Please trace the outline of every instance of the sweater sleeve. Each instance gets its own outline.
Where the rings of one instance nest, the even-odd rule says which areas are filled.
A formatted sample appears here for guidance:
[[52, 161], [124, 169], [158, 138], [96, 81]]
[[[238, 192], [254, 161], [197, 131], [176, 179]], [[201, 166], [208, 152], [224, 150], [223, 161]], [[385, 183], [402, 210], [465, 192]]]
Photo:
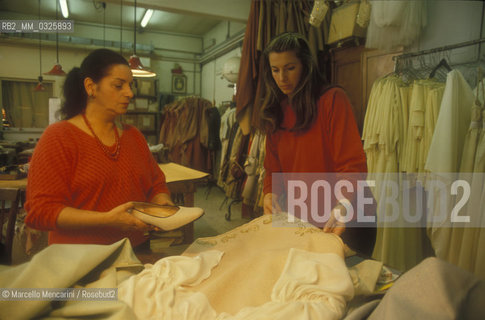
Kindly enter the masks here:
[[136, 138], [137, 142], [140, 147], [141, 151], [145, 158], [147, 163], [147, 168], [150, 172], [150, 177], [152, 177], [150, 185], [146, 186], [147, 188], [145, 191], [148, 200], [151, 201], [156, 194], [164, 193], [171, 194], [166, 184], [166, 180], [165, 176], [149, 149], [146, 141], [144, 137], [140, 131], [134, 127], [131, 127], [131, 129], [136, 131]]
[[326, 98], [331, 100], [331, 107], [327, 109], [328, 113], [324, 119], [327, 123], [325, 127], [328, 129], [329, 142], [331, 146], [331, 152], [336, 172], [367, 172], [367, 168], [365, 154], [358, 129], [351, 106], [349, 99], [342, 89], [337, 89], [327, 92], [330, 96]]
[[274, 193], [280, 195], [283, 193], [283, 185], [281, 184], [273, 185], [273, 173], [278, 172], [283, 172], [280, 164], [276, 147], [276, 143], [274, 141], [275, 137], [271, 134], [268, 134], [266, 139], [264, 164], [265, 174], [263, 184], [263, 194]]
[[74, 161], [76, 161], [74, 156], [75, 148], [62, 133], [59, 126], [56, 124], [47, 128], [36, 146], [29, 168], [25, 208], [27, 212], [25, 223], [32, 228], [43, 230], [55, 230], [57, 227], [56, 221], [61, 210], [71, 202], [71, 196], [70, 183]]
[[[320, 101], [326, 100], [327, 106], [331, 106], [327, 110], [325, 118], [322, 120], [327, 122], [325, 126], [328, 130], [328, 141], [330, 148], [330, 153], [333, 160], [335, 172], [337, 180], [344, 180], [348, 181], [352, 184], [354, 192], [349, 192], [344, 188], [342, 189], [343, 197], [355, 203], [357, 187], [357, 180], [365, 180], [367, 171], [367, 167], [365, 154], [349, 99], [342, 89], [337, 88], [328, 92]], [[339, 201], [343, 199], [336, 199]]]

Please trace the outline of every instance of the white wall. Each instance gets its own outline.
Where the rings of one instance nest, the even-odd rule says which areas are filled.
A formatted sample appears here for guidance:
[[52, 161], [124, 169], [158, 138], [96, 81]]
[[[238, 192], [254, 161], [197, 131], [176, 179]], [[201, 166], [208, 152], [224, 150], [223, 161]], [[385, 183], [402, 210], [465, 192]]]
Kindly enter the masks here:
[[428, 23], [419, 41], [412, 49], [411, 51], [424, 50], [471, 40], [480, 39], [480, 30], [483, 8], [483, 3], [480, 1], [454, 0], [447, 1], [437, 0], [428, 0]]
[[[0, 64], [3, 66], [0, 69], [0, 78], [8, 78], [36, 80], [39, 75], [40, 67], [39, 49], [34, 46], [20, 43], [2, 43], [0, 47]], [[79, 66], [80, 63], [89, 51], [89, 49], [80, 49], [63, 49], [59, 56], [60, 62], [66, 72], [75, 66]], [[56, 52], [55, 47], [49, 46], [42, 46], [42, 73], [47, 72], [53, 67], [56, 61]], [[46, 75], [42, 75], [45, 80], [54, 81], [54, 97], [61, 97], [61, 87], [65, 77], [59, 77]]]
[[206, 99], [214, 103], [217, 107], [224, 101], [232, 101], [232, 97], [234, 92], [233, 88], [228, 87], [229, 83], [226, 79], [221, 79], [222, 75], [221, 76], [223, 65], [229, 58], [236, 56], [241, 56], [241, 48], [236, 48], [228, 53], [206, 64], [202, 68], [202, 89], [201, 96]]
[[[157, 32], [144, 32], [136, 34], [136, 41], [137, 45], [151, 46], [152, 52], [137, 49], [137, 55], [143, 58], [142, 62], [149, 58], [151, 68], [157, 75], [159, 86], [159, 92], [171, 93], [172, 70], [176, 63], [181, 65], [187, 78], [187, 93], [200, 95], [200, 68], [197, 63], [197, 57], [202, 51], [203, 38], [199, 36], [166, 34]], [[0, 63], [5, 66], [0, 69], [0, 77], [10, 77], [28, 79], [37, 79], [39, 72], [39, 56], [38, 41], [34, 39], [28, 40], [21, 40], [17, 38], [11, 39], [0, 39]], [[86, 39], [103, 40], [103, 29], [101, 25], [78, 23], [74, 27], [75, 33], [60, 34], [59, 49], [59, 61], [67, 73], [73, 66], [78, 66], [90, 51], [101, 47], [90, 44], [84, 45], [63, 42], [65, 35]], [[56, 60], [55, 41], [42, 40], [42, 72], [50, 71]], [[107, 26], [105, 39], [108, 48], [119, 52], [120, 31], [119, 26]], [[129, 29], [122, 29], [122, 43], [131, 45], [134, 41], [134, 32]], [[46, 80], [55, 80], [54, 95], [60, 96], [60, 85], [62, 85], [63, 78], [44, 76]], [[14, 19], [19, 18], [17, 14], [4, 12], [0, 14], [0, 19]], [[133, 53], [133, 49], [124, 49], [123, 54], [127, 60]], [[116, 47], [110, 47], [113, 41], [118, 42]], [[13, 61], [22, 63], [11, 63], [7, 61]]]
[[220, 45], [222, 43], [227, 40], [228, 36], [231, 37], [240, 32], [245, 31], [246, 24], [236, 22], [224, 21], [217, 25], [203, 36], [203, 48], [204, 52], [210, 51], [211, 47], [207, 46], [214, 43], [214, 46]]
[[[485, 30], [481, 29], [485, 24], [482, 20], [484, 16], [485, 3], [481, 1], [453, 0], [446, 1], [438, 0], [428, 0], [428, 23], [422, 34], [420, 40], [405, 51], [413, 52], [451, 45], [479, 39], [485, 37]], [[465, 78], [472, 87], [476, 82], [476, 65], [470, 64], [464, 66], [464, 63], [476, 61], [478, 57], [479, 49], [479, 45], [474, 45], [452, 50], [444, 51], [438, 54], [428, 55], [422, 56], [429, 62], [433, 61], [436, 65], [441, 58], [446, 58], [449, 63], [455, 68], [461, 71]], [[481, 47], [482, 57], [485, 49], [485, 43], [482, 43]]]
[[[221, 77], [222, 69], [225, 61], [234, 56], [241, 56], [242, 42], [241, 46], [236, 48], [209, 62], [204, 64], [201, 71], [201, 84], [202, 88], [201, 93], [202, 97], [212, 102], [217, 106], [221, 104], [224, 101], [232, 101], [232, 97], [235, 89], [228, 87], [229, 82]], [[246, 25], [241, 23], [223, 21], [216, 26], [204, 35], [203, 45], [205, 54], [209, 54], [216, 48], [222, 47], [228, 39], [242, 32], [244, 32]], [[211, 47], [207, 47], [208, 43], [213, 44]]]

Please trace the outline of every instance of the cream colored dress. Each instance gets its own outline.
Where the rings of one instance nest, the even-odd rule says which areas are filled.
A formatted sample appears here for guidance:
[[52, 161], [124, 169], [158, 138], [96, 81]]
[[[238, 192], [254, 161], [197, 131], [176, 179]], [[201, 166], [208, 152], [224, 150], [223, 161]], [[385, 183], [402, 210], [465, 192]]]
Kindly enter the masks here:
[[[474, 96], [472, 91], [468, 84], [458, 70], [454, 70], [448, 73], [446, 84], [434, 133], [431, 142], [425, 166], [426, 171], [430, 171], [434, 180], [439, 179], [449, 188], [454, 179], [451, 173], [457, 173], [460, 168], [464, 145], [464, 141], [467, 134], [470, 123], [471, 115], [471, 110], [474, 100]], [[454, 199], [450, 196], [445, 199], [435, 197], [433, 205], [428, 214], [432, 219], [428, 224], [428, 234], [437, 257], [444, 259], [446, 260], [452, 247], [451, 242], [452, 235], [449, 214], [454, 204]], [[447, 205], [447, 212], [443, 212], [438, 203], [444, 200]], [[440, 221], [439, 219], [443, 214], [447, 214], [447, 219]], [[429, 188], [428, 193], [438, 194], [436, 190]]]
[[480, 174], [482, 184], [480, 189], [482, 193], [480, 199], [480, 205], [479, 210], [476, 214], [480, 219], [480, 223], [476, 225], [480, 227], [480, 228], [473, 229], [477, 232], [474, 243], [471, 253], [475, 254], [475, 260], [472, 266], [474, 273], [482, 279], [485, 279], [485, 255], [484, 251], [485, 245], [485, 177], [485, 109], [482, 108], [482, 128], [480, 134], [475, 158], [474, 171], [476, 174]]
[[[465, 207], [461, 210], [460, 215], [467, 215], [471, 217], [473, 226], [479, 224], [480, 216], [478, 215], [480, 206], [480, 199], [482, 195], [483, 185], [483, 177], [479, 175], [473, 175], [475, 168], [475, 158], [480, 156], [477, 152], [481, 132], [482, 120], [482, 107], [475, 101], [472, 110], [472, 120], [464, 142], [464, 147], [460, 170], [460, 178], [468, 181], [471, 185], [471, 195], [467, 202]], [[471, 272], [475, 272], [474, 267], [477, 250], [476, 245], [481, 231], [477, 228], [472, 228], [469, 226], [465, 228], [459, 224], [454, 224], [451, 231], [450, 244], [450, 248], [447, 254], [447, 260]], [[467, 247], [467, 251], [462, 249]]]
[[[376, 81], [371, 92], [363, 130], [364, 148], [367, 156], [369, 172], [368, 179], [376, 181], [376, 186], [373, 190], [378, 206], [378, 216], [380, 223], [377, 230], [376, 241], [373, 258], [382, 261], [386, 264], [400, 270], [405, 270], [409, 269], [421, 261], [424, 256], [422, 243], [424, 235], [421, 229], [411, 228], [396, 228], [396, 225], [403, 224], [401, 220], [393, 223], [382, 223], [385, 216], [393, 212], [394, 208], [387, 203], [380, 200], [389, 196], [390, 189], [383, 189], [383, 181], [392, 181], [398, 185], [400, 180], [399, 171], [399, 159], [403, 156], [407, 127], [407, 122], [409, 111], [408, 103], [410, 95], [410, 90], [400, 78], [395, 76], [390, 76]], [[399, 196], [398, 203], [403, 200]], [[401, 219], [402, 219], [402, 212], [399, 212]]]

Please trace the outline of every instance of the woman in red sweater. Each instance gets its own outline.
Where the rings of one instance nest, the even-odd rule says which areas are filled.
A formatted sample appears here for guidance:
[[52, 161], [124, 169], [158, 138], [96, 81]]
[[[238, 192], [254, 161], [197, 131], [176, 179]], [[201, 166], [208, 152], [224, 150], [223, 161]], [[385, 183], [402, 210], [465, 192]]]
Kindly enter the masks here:
[[[281, 196], [288, 196], [288, 176], [282, 177], [272, 173], [290, 173], [297, 179], [311, 183], [312, 177], [301, 173], [313, 173], [316, 180], [320, 179], [323, 172], [328, 180], [335, 182], [343, 175], [355, 188], [357, 177], [365, 178], [367, 170], [365, 154], [349, 100], [341, 88], [329, 86], [318, 71], [307, 42], [301, 35], [293, 33], [284, 33], [274, 38], [268, 45], [264, 52], [263, 74], [265, 78], [266, 92], [262, 108], [261, 124], [267, 134], [265, 163], [264, 196], [264, 214], [281, 211]], [[338, 197], [332, 193], [329, 219], [321, 225], [325, 232], [332, 232], [340, 235], [349, 246], [367, 255], [371, 255], [375, 241], [375, 227], [360, 228], [353, 218], [352, 228], [337, 219], [336, 210], [345, 216], [347, 212], [346, 205], [355, 205], [355, 193], [343, 192], [344, 196]], [[312, 211], [310, 201], [306, 201], [308, 212]], [[310, 184], [306, 189], [310, 196]]]
[[134, 247], [146, 241], [145, 232], [153, 228], [128, 213], [133, 206], [132, 201], [139, 201], [173, 205], [165, 181], [165, 177], [149, 150], [144, 136], [133, 126], [119, 124], [116, 119], [126, 112], [133, 93], [131, 88], [133, 77], [127, 61], [119, 54], [107, 49], [100, 49], [94, 51], [86, 57], [79, 68], [73, 68], [68, 74], [63, 87], [65, 100], [61, 110], [66, 120], [50, 125], [45, 131], [35, 149], [30, 166], [25, 207], [27, 211], [26, 224], [31, 227], [49, 231], [49, 243], [76, 243], [111, 244], [125, 237], [129, 238]]

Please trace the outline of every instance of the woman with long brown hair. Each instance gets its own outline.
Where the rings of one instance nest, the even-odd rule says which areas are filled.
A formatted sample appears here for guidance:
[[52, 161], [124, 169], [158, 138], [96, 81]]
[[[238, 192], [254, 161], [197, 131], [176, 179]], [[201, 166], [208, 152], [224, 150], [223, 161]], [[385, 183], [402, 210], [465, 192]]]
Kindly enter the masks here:
[[[285, 33], [275, 37], [267, 46], [263, 54], [263, 74], [265, 81], [265, 95], [261, 111], [261, 125], [267, 134], [265, 163], [264, 196], [264, 214], [281, 211], [279, 200], [286, 192], [286, 182], [273, 184], [273, 173], [328, 173], [335, 176], [354, 173], [362, 175], [367, 172], [366, 158], [349, 99], [342, 88], [329, 85], [320, 74], [306, 39], [298, 33]], [[375, 228], [346, 228], [346, 224], [337, 219], [336, 212], [344, 216], [349, 203], [356, 199], [352, 198], [341, 197], [332, 201], [332, 209], [328, 220], [323, 226], [324, 232], [332, 232], [345, 238], [349, 237], [348, 242], [351, 247], [359, 247], [360, 251], [371, 255], [375, 240]], [[364, 237], [369, 240], [362, 241]]]

